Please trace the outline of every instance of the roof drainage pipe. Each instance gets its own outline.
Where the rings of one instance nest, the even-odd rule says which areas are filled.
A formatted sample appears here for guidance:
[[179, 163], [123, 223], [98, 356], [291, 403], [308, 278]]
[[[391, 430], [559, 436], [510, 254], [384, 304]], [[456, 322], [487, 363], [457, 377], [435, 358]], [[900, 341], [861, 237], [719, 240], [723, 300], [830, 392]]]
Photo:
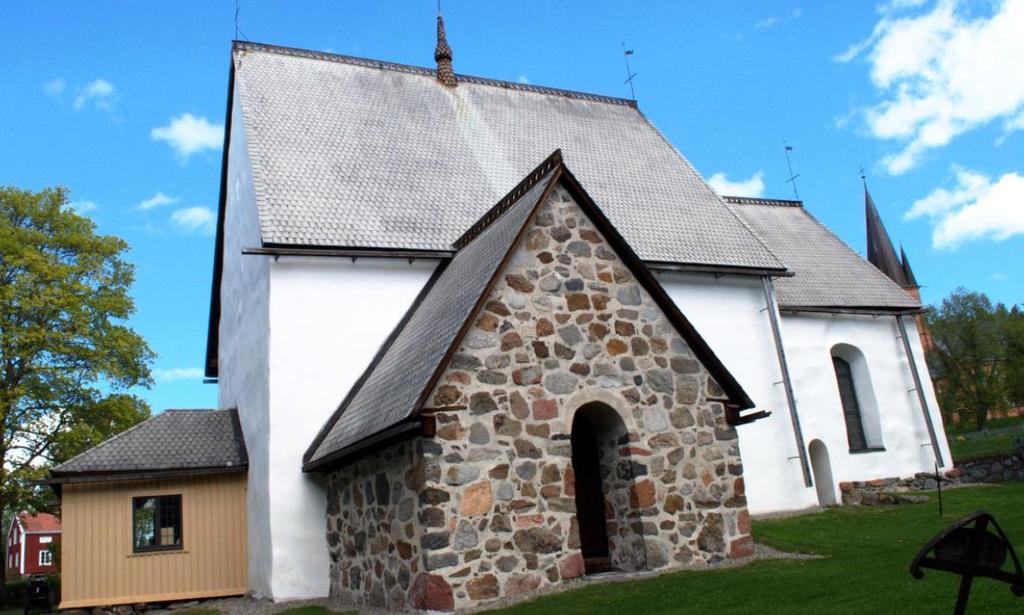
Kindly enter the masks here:
[[945, 467], [931, 416], [915, 359], [902, 315], [896, 315], [896, 319], [900, 336], [909, 364], [914, 386], [925, 421], [936, 463], [940, 468]]
[[813, 483], [796, 404], [794, 392], [783, 345], [775, 296], [773, 287], [769, 277], [763, 276], [762, 281], [766, 303], [766, 309], [768, 313], [774, 340], [774, 344], [779, 364], [787, 402], [805, 486], [812, 487]]

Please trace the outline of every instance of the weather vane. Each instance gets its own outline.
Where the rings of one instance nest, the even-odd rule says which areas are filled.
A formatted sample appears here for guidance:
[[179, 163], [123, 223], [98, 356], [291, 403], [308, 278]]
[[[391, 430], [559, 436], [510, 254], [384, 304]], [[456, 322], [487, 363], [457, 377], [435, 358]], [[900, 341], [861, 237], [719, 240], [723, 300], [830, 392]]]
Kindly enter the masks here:
[[784, 140], [784, 152], [786, 157], [788, 170], [789, 170], [789, 178], [785, 181], [790, 184], [791, 182], [794, 193], [795, 200], [800, 200], [799, 198], [796, 181], [800, 174], [794, 174], [791, 163], [789, 152], [793, 151], [793, 147]]
[[636, 99], [633, 80], [638, 75], [632, 72], [629, 61], [629, 56], [633, 55], [634, 53], [633, 49], [626, 49], [624, 42], [622, 44], [627, 72], [627, 78], [624, 83], [629, 85], [632, 100], [635, 101]]

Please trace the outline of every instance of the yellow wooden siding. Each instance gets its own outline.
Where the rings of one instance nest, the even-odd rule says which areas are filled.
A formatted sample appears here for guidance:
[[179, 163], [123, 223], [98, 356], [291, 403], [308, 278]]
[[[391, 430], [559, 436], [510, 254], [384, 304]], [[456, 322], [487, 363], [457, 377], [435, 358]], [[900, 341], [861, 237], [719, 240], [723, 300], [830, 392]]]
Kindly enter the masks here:
[[[244, 473], [228, 474], [175, 479], [64, 485], [62, 497], [61, 608], [167, 601], [242, 594], [247, 591], [246, 482]], [[134, 553], [132, 542], [132, 497], [182, 494], [182, 550]]]

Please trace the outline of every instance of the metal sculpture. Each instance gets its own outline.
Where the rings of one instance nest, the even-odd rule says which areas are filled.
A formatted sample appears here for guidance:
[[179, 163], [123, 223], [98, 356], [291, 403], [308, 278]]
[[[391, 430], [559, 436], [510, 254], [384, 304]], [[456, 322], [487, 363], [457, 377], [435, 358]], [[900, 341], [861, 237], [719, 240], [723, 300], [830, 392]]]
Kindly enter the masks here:
[[[911, 564], [910, 571], [914, 578], [921, 579], [924, 575], [922, 569], [940, 570], [960, 575], [962, 579], [953, 615], [962, 615], [965, 611], [973, 580], [977, 577], [987, 577], [1009, 584], [1011, 592], [1018, 597], [1024, 596], [1024, 572], [1012, 545], [992, 515], [983, 510], [979, 510], [945, 529], [920, 550]], [[1012, 560], [1014, 570], [1010, 572], [1002, 569], [1008, 557]], [[991, 525], [995, 533], [988, 530]]]

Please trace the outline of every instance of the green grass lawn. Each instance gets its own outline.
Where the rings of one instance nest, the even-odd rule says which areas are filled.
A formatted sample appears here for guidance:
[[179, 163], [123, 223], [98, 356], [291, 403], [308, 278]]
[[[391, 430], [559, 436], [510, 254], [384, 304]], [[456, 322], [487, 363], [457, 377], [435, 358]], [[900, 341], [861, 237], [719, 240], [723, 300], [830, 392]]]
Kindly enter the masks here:
[[1011, 452], [1016, 446], [1015, 442], [1017, 438], [1024, 438], [1024, 424], [1018, 429], [1011, 431], [979, 435], [969, 438], [959, 434], [949, 434], [950, 451], [955, 461], [964, 461], [992, 456]]
[[[676, 573], [631, 583], [598, 584], [544, 598], [496, 612], [528, 615], [582, 613], [749, 613], [758, 615], [801, 613], [818, 615], [824, 613], [950, 613], [954, 605], [959, 577], [939, 572], [926, 572], [924, 580], [914, 580], [908, 568], [917, 550], [936, 533], [961, 516], [983, 507], [990, 510], [1020, 552], [1024, 547], [1024, 483], [1005, 486], [969, 488], [943, 492], [947, 515], [940, 520], [934, 500], [927, 504], [892, 507], [844, 507], [782, 520], [756, 522], [753, 530], [757, 540], [783, 550], [819, 554], [826, 559], [761, 561], [740, 568]], [[1007, 586], [981, 578], [974, 583], [968, 613], [1024, 613], [1024, 600], [1013, 597]]]

